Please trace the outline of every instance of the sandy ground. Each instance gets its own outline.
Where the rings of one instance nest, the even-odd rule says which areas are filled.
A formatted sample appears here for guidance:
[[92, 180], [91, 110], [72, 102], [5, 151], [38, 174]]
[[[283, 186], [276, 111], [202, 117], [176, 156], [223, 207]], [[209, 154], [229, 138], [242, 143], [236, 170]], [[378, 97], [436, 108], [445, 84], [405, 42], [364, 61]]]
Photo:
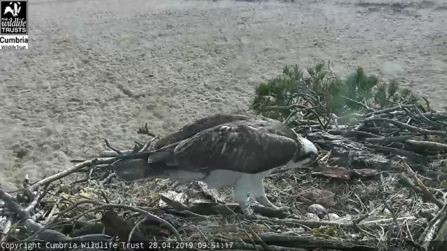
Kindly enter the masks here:
[[162, 134], [169, 132], [200, 116], [220, 112], [246, 108], [256, 83], [278, 74], [286, 63], [305, 65], [330, 60], [332, 69], [342, 73], [360, 64], [371, 72], [380, 73], [389, 78], [397, 78], [430, 98], [436, 108], [444, 108], [447, 91], [447, 2], [357, 2], [348, 0], [334, 1], [299, 1], [292, 3], [266, 2], [260, 3], [220, 1], [142, 0], [124, 1], [34, 0], [29, 3], [31, 49], [26, 52], [0, 52], [0, 155], [1, 185], [12, 188], [22, 181], [25, 174], [37, 178], [71, 166], [70, 159], [92, 156], [103, 150], [105, 137], [117, 147], [130, 147], [137, 136], [134, 130], [146, 122], [155, 133]]

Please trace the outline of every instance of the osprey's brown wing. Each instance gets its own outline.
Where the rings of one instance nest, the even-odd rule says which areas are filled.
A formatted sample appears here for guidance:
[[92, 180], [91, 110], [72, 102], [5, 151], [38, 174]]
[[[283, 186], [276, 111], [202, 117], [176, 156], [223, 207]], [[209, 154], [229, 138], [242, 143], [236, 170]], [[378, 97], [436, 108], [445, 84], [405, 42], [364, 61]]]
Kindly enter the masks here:
[[180, 169], [200, 169], [208, 171], [219, 169], [223, 169], [251, 173], [256, 173], [268, 170], [285, 164], [292, 159], [297, 150], [297, 143], [291, 138], [271, 133], [253, 126], [241, 124], [238, 125], [227, 124], [218, 126], [200, 132], [194, 136], [179, 143], [175, 148], [173, 154], [178, 164]]
[[219, 114], [214, 116], [202, 119], [184, 127], [178, 132], [159, 140], [156, 149], [145, 154], [149, 155], [148, 159], [125, 159], [113, 164], [113, 168], [118, 177], [127, 181], [131, 181], [153, 177], [167, 177], [170, 173], [182, 170], [199, 170], [205, 172], [217, 169], [224, 169], [252, 173], [260, 172], [283, 165], [292, 159], [297, 149], [296, 136], [292, 130], [281, 123], [273, 120], [240, 115]]
[[236, 121], [247, 120], [254, 118], [248, 115], [230, 114], [226, 114], [220, 113], [222, 114], [218, 114], [204, 118], [196, 120], [193, 122], [182, 127], [181, 129], [174, 133], [166, 136], [158, 140], [154, 144], [154, 149], [159, 149], [170, 144], [184, 140], [198, 133], [203, 130], [204, 130], [223, 124]]

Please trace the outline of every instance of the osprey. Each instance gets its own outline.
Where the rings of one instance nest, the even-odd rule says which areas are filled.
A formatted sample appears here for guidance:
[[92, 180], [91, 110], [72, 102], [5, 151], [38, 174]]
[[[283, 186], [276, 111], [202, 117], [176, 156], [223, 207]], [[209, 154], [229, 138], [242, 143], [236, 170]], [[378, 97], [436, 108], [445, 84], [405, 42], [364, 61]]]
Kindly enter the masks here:
[[212, 116], [197, 120], [185, 126], [178, 131], [155, 142], [152, 148], [135, 159], [120, 159], [112, 165], [117, 177], [125, 181], [134, 181], [142, 179], [159, 177], [181, 182], [202, 181], [206, 183], [208, 188], [215, 189], [225, 187], [233, 187], [233, 199], [238, 202], [244, 214], [252, 214], [253, 211], [248, 202], [248, 195], [264, 206], [280, 209], [267, 199], [262, 180], [269, 175], [272, 169], [285, 165], [296, 165], [308, 163], [318, 155], [318, 150], [314, 144], [296, 133], [281, 122], [268, 118], [243, 115], [227, 114], [217, 114]]

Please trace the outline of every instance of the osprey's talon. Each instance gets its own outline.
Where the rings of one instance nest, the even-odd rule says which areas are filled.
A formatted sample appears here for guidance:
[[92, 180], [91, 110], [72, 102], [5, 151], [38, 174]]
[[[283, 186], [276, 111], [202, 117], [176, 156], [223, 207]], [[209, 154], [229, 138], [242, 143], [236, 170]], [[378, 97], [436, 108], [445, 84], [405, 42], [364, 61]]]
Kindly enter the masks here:
[[241, 209], [243, 214], [246, 215], [253, 215], [254, 211], [252, 207], [249, 205], [245, 208]]

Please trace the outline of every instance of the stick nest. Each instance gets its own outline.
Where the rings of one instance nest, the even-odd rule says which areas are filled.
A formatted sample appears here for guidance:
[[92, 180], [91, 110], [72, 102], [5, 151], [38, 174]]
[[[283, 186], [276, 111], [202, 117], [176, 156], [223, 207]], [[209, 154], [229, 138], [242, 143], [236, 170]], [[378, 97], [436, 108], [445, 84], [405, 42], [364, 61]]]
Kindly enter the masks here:
[[[117, 180], [110, 168], [111, 163], [123, 156], [143, 151], [151, 147], [152, 139], [127, 151], [116, 150], [106, 140], [106, 145], [111, 149], [90, 160], [83, 160], [65, 171], [43, 179], [33, 184], [25, 177], [22, 189], [15, 192], [0, 190], [0, 206], [2, 241], [20, 243], [26, 241], [172, 241], [194, 241], [192, 249], [201, 249], [198, 243], [214, 243], [215, 247], [250, 250], [300, 250], [304, 249], [365, 250], [399, 249], [412, 250], [445, 249], [444, 240], [447, 236], [446, 209], [447, 168], [444, 160], [447, 150], [447, 114], [430, 110], [428, 101], [423, 105], [410, 93], [395, 95], [400, 92], [393, 87], [370, 84], [376, 80], [368, 76], [358, 77], [356, 82], [369, 81], [356, 91], [340, 88], [325, 97], [314, 90], [344, 86], [325, 73], [322, 79], [316, 69], [308, 79], [297, 69], [287, 68], [285, 79], [298, 87], [272, 96], [273, 89], [267, 84], [258, 91], [252, 108], [259, 113], [280, 119], [315, 143], [322, 150], [318, 160], [311, 168], [286, 169], [282, 166], [265, 179], [266, 193], [272, 202], [289, 207], [290, 211], [277, 211], [254, 204], [255, 215], [247, 216], [239, 214], [240, 208], [233, 202], [230, 189], [210, 190], [202, 183], [176, 184], [164, 179], [156, 179], [127, 184]], [[371, 99], [384, 99], [380, 105], [371, 105]], [[154, 138], [146, 127], [138, 131]], [[359, 92], [373, 93], [365, 99]], [[319, 81], [320, 89], [315, 88], [315, 81]], [[376, 93], [385, 91], [385, 96]]]

